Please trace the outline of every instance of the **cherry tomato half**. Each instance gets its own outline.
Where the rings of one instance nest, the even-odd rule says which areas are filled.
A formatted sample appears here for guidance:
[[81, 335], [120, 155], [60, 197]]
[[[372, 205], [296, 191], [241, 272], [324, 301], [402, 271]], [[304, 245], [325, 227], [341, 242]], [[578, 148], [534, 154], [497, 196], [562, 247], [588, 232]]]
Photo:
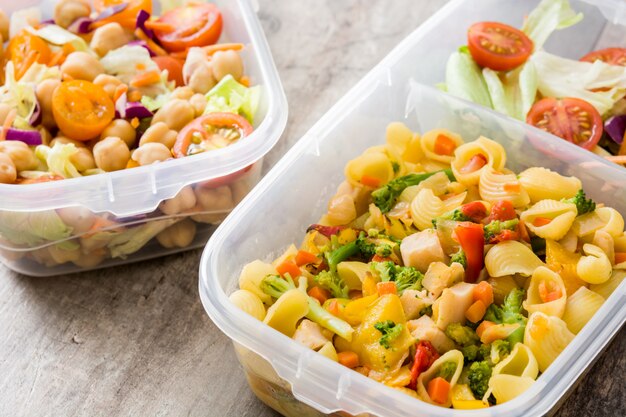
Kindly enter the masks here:
[[7, 49], [8, 54], [7, 58], [11, 60], [15, 66], [16, 70], [20, 68], [22, 64], [31, 51], [35, 51], [37, 54], [36, 63], [45, 64], [49, 62], [51, 55], [51, 51], [48, 45], [45, 41], [25, 30], [23, 30], [9, 41], [8, 50]]
[[161, 71], [166, 70], [168, 71], [168, 80], [175, 82], [177, 87], [184, 85], [183, 74], [183, 67], [184, 61], [174, 58], [170, 56], [157, 56], [152, 58], [152, 59], [158, 66]]
[[468, 44], [469, 50], [474, 60], [482, 67], [486, 67], [498, 71], [506, 71], [511, 70], [521, 65], [526, 62], [533, 50], [533, 42], [521, 31], [515, 28], [501, 23], [493, 22], [480, 22], [471, 26], [468, 31]]
[[176, 8], [162, 15], [157, 21], [171, 25], [175, 29], [170, 31], [154, 30], [155, 34], [164, 48], [170, 51], [182, 51], [187, 48], [205, 46], [215, 44], [218, 40], [221, 34], [222, 28], [222, 17], [218, 8], [213, 4], [195, 4], [182, 7]]
[[252, 125], [244, 118], [237, 114], [225, 112], [215, 112], [197, 118], [182, 129], [179, 133], [172, 149], [173, 155], [177, 158], [183, 157], [211, 150], [222, 148], [231, 144], [238, 140], [250, 135], [253, 131]]
[[103, 88], [90, 82], [82, 80], [64, 81], [54, 92], [52, 99], [52, 109], [54, 118], [59, 128], [67, 138], [82, 141], [86, 141], [98, 136], [113, 119], [115, 114], [114, 104]]
[[561, 99], [549, 98], [545, 98], [535, 103], [531, 109], [527, 117], [527, 123], [546, 131], [584, 148], [590, 150], [597, 144], [601, 137], [603, 132], [603, 125], [602, 118], [598, 111], [589, 103], [583, 100], [576, 98], [565, 98]]
[[600, 50], [594, 51], [586, 55], [579, 60], [581, 61], [588, 62], [592, 63], [598, 60], [602, 61], [611, 65], [626, 66], [626, 48], [608, 48]]
[[144, 10], [149, 13], [152, 14], [152, 0], [94, 0], [94, 7], [98, 12], [102, 12], [104, 9], [121, 4], [126, 3], [127, 7], [122, 11], [102, 20], [102, 21], [107, 23], [116, 22], [125, 27], [130, 29], [134, 29], [137, 16], [140, 10]]

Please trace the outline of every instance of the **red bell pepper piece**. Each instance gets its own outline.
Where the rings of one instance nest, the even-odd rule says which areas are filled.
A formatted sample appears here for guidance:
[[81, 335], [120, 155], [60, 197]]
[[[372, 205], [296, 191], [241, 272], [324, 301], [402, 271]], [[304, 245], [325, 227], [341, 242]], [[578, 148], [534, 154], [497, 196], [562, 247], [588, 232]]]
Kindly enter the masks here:
[[326, 226], [318, 224], [313, 224], [308, 227], [306, 231], [309, 232], [313, 230], [317, 231], [323, 235], [329, 238], [333, 235], [340, 233], [344, 228], [345, 230], [346, 226]]
[[431, 343], [430, 341], [421, 341], [416, 344], [416, 351], [413, 364], [411, 370], [411, 379], [408, 388], [415, 390], [417, 381], [420, 374], [428, 369], [432, 364], [436, 360], [441, 356], [436, 349]]
[[465, 281], [472, 283], [476, 281], [484, 265], [484, 236], [483, 225], [470, 222], [460, 222], [455, 229], [454, 233], [464, 252], [467, 260], [467, 267], [465, 271]]
[[475, 222], [479, 222], [487, 216], [487, 211], [485, 206], [483, 202], [478, 201], [475, 201], [462, 205], [460, 208], [461, 213]]

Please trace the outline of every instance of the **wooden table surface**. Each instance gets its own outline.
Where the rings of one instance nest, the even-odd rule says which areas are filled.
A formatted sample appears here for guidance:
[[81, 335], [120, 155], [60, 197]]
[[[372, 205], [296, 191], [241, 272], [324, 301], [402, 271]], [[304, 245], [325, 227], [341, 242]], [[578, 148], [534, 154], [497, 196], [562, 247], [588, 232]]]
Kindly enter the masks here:
[[[236, 359], [230, 342], [210, 321], [199, 301], [197, 272], [201, 251], [195, 250], [187, 253], [115, 268], [56, 278], [32, 278], [18, 275], [0, 266], [0, 416], [183, 416], [273, 416], [277, 415], [255, 398], [249, 389]], [[259, 13], [289, 100], [289, 124], [280, 142], [266, 159], [266, 170], [340, 97], [405, 36], [444, 4], [446, 0], [378, 0], [342, 1], [301, 0], [295, 1], [261, 0]], [[626, 415], [626, 330], [622, 330], [557, 414], [561, 417], [588, 416], [609, 417]]]

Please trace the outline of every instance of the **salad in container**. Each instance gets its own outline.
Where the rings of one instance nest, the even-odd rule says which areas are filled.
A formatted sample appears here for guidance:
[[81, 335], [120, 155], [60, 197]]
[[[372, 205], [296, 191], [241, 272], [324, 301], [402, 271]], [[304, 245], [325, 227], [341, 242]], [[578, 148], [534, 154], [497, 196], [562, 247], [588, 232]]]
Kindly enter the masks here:
[[260, 178], [261, 159], [277, 140], [286, 122], [285, 98], [256, 17], [247, 1], [225, 3], [139, 0], [59, 0], [17, 10], [0, 9], [0, 254], [9, 267], [28, 274], [48, 275], [131, 261], [204, 244], [213, 225], [218, 224]]

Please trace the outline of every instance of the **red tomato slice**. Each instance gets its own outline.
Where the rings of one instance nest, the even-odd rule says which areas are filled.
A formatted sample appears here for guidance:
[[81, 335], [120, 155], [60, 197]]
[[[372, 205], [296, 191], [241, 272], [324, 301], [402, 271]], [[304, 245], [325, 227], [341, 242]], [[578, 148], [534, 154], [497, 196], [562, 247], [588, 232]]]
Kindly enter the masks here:
[[161, 71], [166, 70], [168, 71], [168, 80], [175, 82], [177, 87], [184, 85], [183, 74], [183, 67], [184, 61], [174, 58], [170, 56], [156, 56], [151, 59], [157, 64]]
[[226, 146], [249, 135], [253, 132], [253, 127], [247, 120], [238, 114], [225, 112], [214, 112], [197, 118], [186, 126], [179, 132], [175, 143], [172, 149], [173, 155], [178, 158], [203, 152], [209, 150], [218, 149]]
[[504, 221], [511, 220], [517, 218], [517, 214], [513, 205], [510, 201], [506, 200], [499, 200], [493, 204], [490, 214], [486, 220], [486, 224], [487, 224], [493, 221]]
[[218, 40], [221, 34], [222, 28], [222, 17], [218, 8], [213, 4], [196, 4], [183, 7], [176, 8], [162, 15], [157, 22], [169, 24], [176, 29], [172, 31], [154, 30], [155, 34], [164, 48], [170, 51], [182, 51], [187, 48], [205, 46], [215, 44]]
[[608, 48], [599, 50], [590, 53], [581, 58], [580, 61], [588, 62], [592, 63], [598, 60], [602, 61], [611, 65], [626, 66], [626, 48]]
[[584, 148], [590, 150], [597, 144], [601, 137], [603, 132], [603, 125], [602, 118], [598, 111], [589, 103], [583, 100], [576, 98], [565, 98], [561, 99], [549, 98], [545, 98], [534, 104], [529, 113], [526, 121], [530, 124], [555, 135]]
[[515, 28], [501, 23], [493, 22], [480, 22], [471, 26], [468, 31], [468, 44], [469, 50], [474, 60], [482, 67], [487, 67], [493, 70], [500, 71], [506, 71], [511, 70], [521, 65], [526, 62], [533, 50], [533, 42], [521, 31]]

